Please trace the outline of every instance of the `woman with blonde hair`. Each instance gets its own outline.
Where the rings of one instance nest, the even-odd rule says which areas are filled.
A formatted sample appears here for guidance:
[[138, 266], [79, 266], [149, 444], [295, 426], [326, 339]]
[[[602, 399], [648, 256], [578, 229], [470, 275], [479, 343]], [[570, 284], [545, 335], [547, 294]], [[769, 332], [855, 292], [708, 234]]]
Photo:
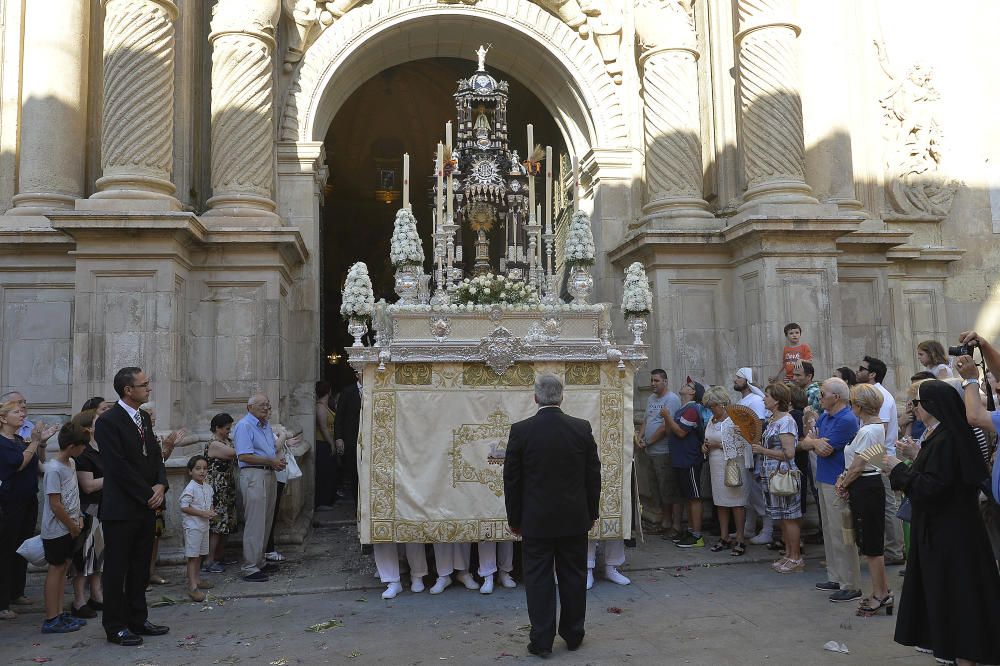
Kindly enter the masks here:
[[[727, 413], [726, 408], [730, 403], [730, 396], [723, 386], [715, 386], [708, 389], [702, 399], [702, 404], [712, 412], [712, 419], [706, 424], [703, 450], [708, 456], [712, 490], [712, 498], [717, 510], [720, 529], [720, 540], [709, 550], [716, 552], [731, 548], [730, 556], [742, 556], [746, 551], [744, 531], [745, 510], [748, 500], [747, 466], [746, 459], [750, 449]], [[734, 487], [726, 484], [726, 467], [729, 460], [735, 460], [740, 473], [740, 485]], [[729, 541], [729, 527], [730, 513], [735, 521], [735, 541]]]
[[944, 350], [942, 344], [935, 340], [925, 340], [917, 344], [917, 358], [921, 365], [936, 378], [944, 380], [953, 377], [953, 373]]
[[869, 617], [884, 609], [887, 615], [891, 615], [894, 607], [893, 593], [888, 588], [884, 557], [885, 525], [884, 519], [885, 491], [879, 467], [872, 463], [871, 448], [877, 454], [873, 458], [879, 462], [884, 454], [885, 431], [879, 415], [883, 401], [882, 393], [869, 384], [858, 384], [850, 389], [850, 402], [852, 410], [862, 425], [853, 440], [844, 450], [845, 471], [839, 477], [835, 487], [838, 495], [847, 495], [853, 517], [855, 538], [861, 553], [866, 559], [872, 583], [872, 595], [860, 602], [857, 615]]

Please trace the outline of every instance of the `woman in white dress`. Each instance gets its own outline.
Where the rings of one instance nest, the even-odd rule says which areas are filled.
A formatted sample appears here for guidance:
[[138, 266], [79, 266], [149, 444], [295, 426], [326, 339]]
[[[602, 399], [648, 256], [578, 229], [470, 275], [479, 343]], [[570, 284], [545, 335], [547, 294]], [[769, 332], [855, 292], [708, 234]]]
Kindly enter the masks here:
[[[749, 446], [742, 438], [726, 411], [730, 401], [728, 392], [721, 385], [707, 389], [701, 403], [712, 412], [712, 419], [706, 424], [703, 451], [708, 455], [712, 488], [712, 498], [717, 510], [720, 527], [720, 540], [709, 549], [715, 553], [731, 548], [731, 556], [742, 556], [746, 551], [744, 532], [745, 510], [748, 501], [747, 458]], [[738, 486], [726, 485], [726, 461], [736, 459], [741, 478]], [[733, 541], [729, 540], [729, 526], [731, 513], [734, 519], [736, 535]]]

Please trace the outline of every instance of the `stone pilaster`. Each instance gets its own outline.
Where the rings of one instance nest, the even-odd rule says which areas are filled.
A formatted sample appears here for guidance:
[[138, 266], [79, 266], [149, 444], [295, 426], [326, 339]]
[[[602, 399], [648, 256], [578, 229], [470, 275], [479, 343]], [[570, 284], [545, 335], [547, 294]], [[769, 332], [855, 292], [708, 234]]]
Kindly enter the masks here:
[[802, 110], [797, 71], [796, 39], [801, 29], [792, 22], [791, 0], [738, 0], [739, 31], [735, 39], [738, 56], [739, 89], [742, 118], [742, 145], [747, 183], [744, 208], [761, 203], [817, 204], [805, 179], [805, 157]]
[[102, 177], [96, 181], [97, 191], [81, 208], [113, 210], [119, 208], [164, 211], [181, 209], [175, 195], [176, 189], [171, 180], [173, 161], [174, 81], [174, 23], [178, 10], [173, 0], [103, 0], [105, 9], [104, 38], [104, 103], [102, 119]]
[[276, 224], [280, 218], [275, 213], [276, 206], [273, 196], [274, 175], [273, 82], [273, 52], [276, 46], [275, 29], [280, 10], [279, 0], [220, 0], [214, 10], [210, 40], [213, 50], [211, 83], [212, 153], [211, 176], [213, 193], [206, 216], [216, 216], [261, 218], [267, 224]]
[[646, 190], [643, 211], [645, 218], [712, 218], [702, 194], [703, 177], [697, 61], [699, 57], [693, 20], [687, 9], [675, 0], [657, 0], [637, 6], [637, 29], [644, 51], [639, 60], [642, 77]]
[[25, 5], [21, 108], [21, 119], [17, 193], [12, 200], [14, 206], [7, 215], [40, 215], [53, 210], [73, 208], [75, 200], [83, 196], [85, 189], [85, 154], [86, 136], [88, 60], [90, 22], [89, 3], [72, 0], [59, 0], [55, 2], [30, 2]]

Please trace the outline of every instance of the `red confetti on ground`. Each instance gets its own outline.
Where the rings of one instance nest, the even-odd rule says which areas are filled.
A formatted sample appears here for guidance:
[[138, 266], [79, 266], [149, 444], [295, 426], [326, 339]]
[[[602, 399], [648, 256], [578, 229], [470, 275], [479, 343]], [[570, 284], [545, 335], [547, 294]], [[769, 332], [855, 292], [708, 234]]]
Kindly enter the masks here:
[[52, 659], [47, 657], [37, 657], [32, 660], [32, 661], [36, 663], [44, 663], [52, 661]]
[[623, 613], [623, 609], [618, 607], [610, 607], [606, 609], [608, 613], [619, 615]]

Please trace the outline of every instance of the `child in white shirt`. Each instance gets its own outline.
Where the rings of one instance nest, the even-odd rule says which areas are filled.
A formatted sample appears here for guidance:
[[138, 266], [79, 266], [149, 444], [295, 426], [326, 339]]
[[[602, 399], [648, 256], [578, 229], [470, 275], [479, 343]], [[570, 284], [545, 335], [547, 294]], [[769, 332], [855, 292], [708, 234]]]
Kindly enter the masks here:
[[210, 582], [201, 580], [199, 575], [202, 557], [209, 553], [209, 529], [210, 519], [216, 516], [213, 508], [213, 487], [205, 482], [208, 469], [208, 459], [201, 455], [195, 455], [189, 459], [187, 466], [191, 480], [184, 489], [179, 501], [183, 519], [185, 554], [187, 558], [187, 576], [190, 598], [194, 601], [204, 601], [206, 594], [200, 590], [213, 588]]

